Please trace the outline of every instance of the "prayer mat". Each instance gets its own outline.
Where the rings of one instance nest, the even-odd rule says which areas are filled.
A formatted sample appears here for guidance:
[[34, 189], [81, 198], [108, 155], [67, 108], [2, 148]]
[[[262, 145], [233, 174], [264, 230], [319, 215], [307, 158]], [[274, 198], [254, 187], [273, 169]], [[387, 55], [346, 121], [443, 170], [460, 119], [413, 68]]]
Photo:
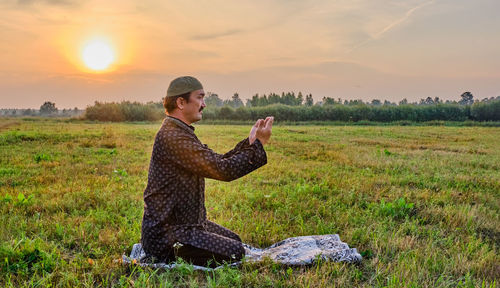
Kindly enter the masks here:
[[[347, 243], [342, 242], [337, 234], [332, 234], [328, 235], [317, 235], [293, 237], [279, 242], [263, 249], [253, 247], [244, 243], [245, 253], [244, 262], [257, 262], [262, 260], [268, 258], [277, 263], [289, 266], [301, 266], [310, 265], [320, 261], [327, 261], [355, 263], [362, 261], [362, 256], [357, 252], [356, 248], [350, 248]], [[145, 267], [172, 269], [180, 265], [176, 263], [171, 264], [163, 263], [147, 263], [146, 261], [140, 262], [146, 256], [139, 242], [133, 246], [130, 256], [123, 255], [122, 262], [128, 264], [133, 263]], [[209, 271], [222, 268], [222, 265], [212, 269], [206, 267], [193, 265], [193, 270], [200, 270]], [[241, 264], [241, 261], [228, 265], [231, 266], [237, 266]]]

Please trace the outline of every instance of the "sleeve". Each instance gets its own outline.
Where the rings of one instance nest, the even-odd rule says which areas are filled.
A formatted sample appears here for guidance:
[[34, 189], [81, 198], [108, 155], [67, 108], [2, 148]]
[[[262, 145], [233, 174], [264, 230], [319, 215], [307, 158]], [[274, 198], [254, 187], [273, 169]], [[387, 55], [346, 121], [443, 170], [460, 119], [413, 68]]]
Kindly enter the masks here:
[[231, 150], [223, 155], [222, 154], [222, 158], [228, 158], [240, 151], [242, 149], [249, 146], [249, 138], [245, 138], [245, 139], [241, 141]]
[[267, 163], [267, 156], [261, 142], [257, 139], [252, 145], [248, 145], [248, 139], [242, 141], [232, 150], [224, 155], [216, 153], [200, 142], [194, 136], [187, 134], [177, 134], [176, 137], [164, 137], [162, 141], [166, 148], [168, 160], [172, 162], [186, 170], [203, 177], [226, 181], [231, 181], [241, 177], [251, 172]]

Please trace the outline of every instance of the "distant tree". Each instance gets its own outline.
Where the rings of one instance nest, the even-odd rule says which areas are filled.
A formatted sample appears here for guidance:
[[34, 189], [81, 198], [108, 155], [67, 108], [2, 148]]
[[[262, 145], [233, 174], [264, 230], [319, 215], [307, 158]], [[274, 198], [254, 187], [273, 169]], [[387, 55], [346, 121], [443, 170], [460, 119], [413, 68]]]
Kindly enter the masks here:
[[435, 97], [434, 100], [434, 104], [438, 104], [442, 103], [442, 102], [439, 97]]
[[40, 108], [40, 113], [44, 115], [49, 115], [54, 113], [58, 111], [58, 110], [53, 102], [51, 102], [47, 101], [43, 103]]
[[[254, 107], [271, 105], [276, 104], [281, 104], [289, 106], [299, 106], [303, 105], [304, 101], [304, 95], [300, 91], [296, 96], [295, 92], [283, 92], [279, 94], [272, 92], [267, 95], [265, 94], [261, 96], [258, 94], [253, 95], [251, 99], [247, 100], [246, 107]], [[313, 106], [312, 99], [312, 95], [306, 95], [306, 102], [310, 98], [310, 106]], [[225, 103], [230, 103], [226, 101]], [[304, 104], [308, 105], [307, 103]]]
[[399, 100], [399, 105], [407, 105], [408, 104], [408, 100], [405, 98], [403, 98], [400, 102]]
[[287, 105], [294, 105], [295, 95], [293, 95], [289, 92], [285, 94], [285, 92], [282, 92], [280, 101], [278, 102]]
[[430, 105], [434, 104], [434, 100], [430, 97], [428, 97], [424, 99], [423, 98], [421, 99], [420, 100], [418, 104], [419, 105]]
[[380, 106], [382, 104], [380, 100], [378, 99], [373, 99], [371, 102], [372, 105], [376, 106]]
[[258, 102], [260, 104], [257, 106], [266, 106], [270, 104], [266, 95], [264, 94], [261, 99], [260, 97]]
[[328, 97], [323, 97], [323, 105], [332, 105], [336, 104], [336, 102], [334, 98]]
[[238, 93], [234, 93], [232, 97], [232, 101], [231, 105], [233, 108], [237, 108], [242, 106], [244, 105], [241, 99], [240, 98]]
[[[261, 106], [264, 106], [273, 104], [282, 103], [283, 100], [284, 102], [284, 93], [282, 93], [283, 98], [282, 96], [281, 98], [278, 94], [274, 93], [270, 93], [268, 97], [267, 96], [267, 101], [263, 101]], [[263, 99], [266, 99], [266, 95], [265, 96], [264, 94]], [[268, 104], [263, 104], [266, 103]]]
[[224, 106], [229, 106], [233, 108], [237, 108], [242, 106], [244, 105], [242, 101], [239, 97], [239, 95], [238, 93], [234, 93], [231, 99], [224, 100], [223, 103]]
[[247, 103], [246, 106], [249, 107], [255, 107], [259, 106], [259, 94], [254, 94], [256, 95], [253, 95], [251, 99], [247, 99]]
[[26, 109], [23, 111], [23, 115], [26, 116], [30, 116], [34, 115], [34, 111], [31, 109]]
[[356, 99], [358, 100], [349, 100], [348, 105], [351, 106], [359, 105], [363, 105], [365, 103], [360, 99]]
[[307, 106], [312, 106], [314, 103], [313, 99], [312, 94], [308, 94], [310, 95], [306, 95], [305, 104]]
[[205, 104], [208, 106], [212, 106], [219, 107], [223, 105], [223, 100], [219, 98], [217, 94], [211, 92], [207, 92], [207, 95], [204, 100], [205, 100]]
[[470, 92], [465, 92], [461, 94], [461, 99], [458, 103], [462, 105], [470, 105], [474, 103], [473, 96], [474, 95]]
[[302, 105], [302, 104], [304, 100], [303, 95], [299, 90], [299, 92], [296, 98], [296, 103], [294, 104], [299, 106]]
[[393, 103], [387, 100], [384, 100], [384, 101], [383, 105], [388, 106], [393, 106], [396, 104], [394, 103]]

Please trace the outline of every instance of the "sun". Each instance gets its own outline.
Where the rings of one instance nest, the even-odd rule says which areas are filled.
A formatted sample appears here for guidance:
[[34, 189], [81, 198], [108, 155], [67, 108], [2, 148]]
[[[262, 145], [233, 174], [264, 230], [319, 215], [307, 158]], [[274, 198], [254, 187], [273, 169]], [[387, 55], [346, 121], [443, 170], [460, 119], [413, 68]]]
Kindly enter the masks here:
[[107, 69], [115, 60], [115, 54], [110, 44], [104, 40], [92, 40], [85, 45], [82, 51], [82, 59], [85, 65], [90, 69], [96, 71], [102, 71]]

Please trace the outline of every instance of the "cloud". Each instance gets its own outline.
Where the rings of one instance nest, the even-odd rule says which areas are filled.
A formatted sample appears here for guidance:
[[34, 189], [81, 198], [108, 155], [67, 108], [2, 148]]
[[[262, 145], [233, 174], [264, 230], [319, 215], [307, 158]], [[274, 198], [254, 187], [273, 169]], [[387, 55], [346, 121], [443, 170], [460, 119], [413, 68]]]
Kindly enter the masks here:
[[396, 27], [399, 26], [409, 20], [412, 15], [418, 10], [433, 3], [436, 0], [431, 0], [426, 2], [425, 2], [418, 5], [410, 9], [401, 17], [387, 25], [384, 28], [372, 35], [367, 39], [356, 45], [347, 52], [350, 52], [361, 47], [372, 41], [379, 39], [385, 34]]
[[244, 30], [238, 29], [232, 29], [226, 31], [213, 33], [205, 34], [201, 34], [195, 35], [191, 37], [191, 40], [210, 40], [222, 37], [238, 34], [244, 32]]
[[434, 2], [434, 0], [432, 0], [423, 3], [417, 6], [412, 8], [406, 12], [404, 16], [400, 18], [388, 25], [380, 31], [374, 35], [373, 36], [374, 40], [379, 38], [384, 34], [394, 28], [400, 25], [409, 19], [413, 13], [417, 10]]

